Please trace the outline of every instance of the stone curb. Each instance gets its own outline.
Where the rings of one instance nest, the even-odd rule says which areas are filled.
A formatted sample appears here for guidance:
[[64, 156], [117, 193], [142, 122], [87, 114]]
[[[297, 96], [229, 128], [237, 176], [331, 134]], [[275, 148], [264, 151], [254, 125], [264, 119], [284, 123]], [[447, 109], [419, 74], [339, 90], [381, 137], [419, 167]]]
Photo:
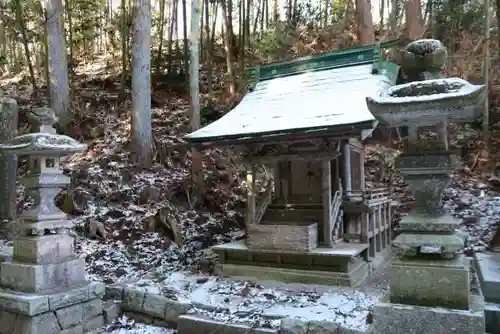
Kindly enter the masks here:
[[177, 329], [179, 334], [189, 334], [193, 333], [202, 334], [278, 334], [278, 330], [263, 328], [252, 328], [246, 325], [236, 324], [227, 324], [211, 320], [207, 318], [197, 316], [185, 315], [179, 316]]
[[263, 328], [252, 328], [248, 326], [239, 324], [232, 324], [215, 321], [204, 316], [193, 315], [188, 313], [193, 306], [202, 309], [213, 310], [217, 307], [184, 301], [175, 301], [160, 295], [129, 287], [125, 284], [106, 285], [105, 298], [109, 304], [112, 300], [118, 301], [112, 305], [108, 317], [104, 306], [106, 323], [118, 315], [123, 314], [141, 323], [151, 324], [162, 327], [177, 328], [179, 334], [203, 333], [212, 334], [267, 334], [271, 333], [288, 334], [359, 334], [372, 333], [372, 326], [365, 330], [359, 330], [346, 328], [337, 323], [328, 321], [312, 321], [293, 318], [283, 318], [279, 330]]

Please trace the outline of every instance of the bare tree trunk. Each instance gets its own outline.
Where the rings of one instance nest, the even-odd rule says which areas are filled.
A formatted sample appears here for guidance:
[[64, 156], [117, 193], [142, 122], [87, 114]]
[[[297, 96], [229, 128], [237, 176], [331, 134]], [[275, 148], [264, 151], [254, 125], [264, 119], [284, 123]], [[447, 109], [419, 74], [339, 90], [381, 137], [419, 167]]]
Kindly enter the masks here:
[[65, 46], [65, 40], [63, 34], [63, 6], [61, 0], [44, 0], [44, 4], [46, 12], [47, 18], [46, 22], [48, 34], [50, 74], [49, 86], [50, 88], [50, 106], [59, 118], [59, 124], [63, 129], [69, 124], [70, 119], [69, 101], [70, 97], [68, 71], [68, 67]]
[[68, 29], [69, 37], [68, 35], [69, 47], [69, 59], [70, 63], [68, 65], [69, 70], [73, 75], [73, 58], [74, 54], [73, 49], [73, 33], [72, 12], [72, 4], [73, 4], [71, 0], [66, 0], [66, 8], [68, 24]]
[[[497, 27], [500, 27], [500, 0], [496, 0], [496, 11]], [[499, 54], [500, 52], [500, 34], [497, 34], [498, 44], [498, 49], [497, 47]]]
[[380, 3], [380, 11], [379, 9], [380, 22], [379, 20], [380, 29], [383, 29], [384, 25], [385, 7], [385, 0], [381, 0]]
[[126, 0], [121, 0], [121, 28], [120, 26], [122, 57], [122, 66], [121, 85], [125, 87], [127, 76], [127, 72], [128, 68], [127, 64], [128, 60], [128, 50], [127, 46], [128, 36], [128, 17], [126, 7]]
[[363, 45], [371, 44], [375, 43], [374, 28], [372, 16], [371, 11], [371, 7], [370, 0], [356, 0], [356, 13], [357, 33], [359, 41]]
[[223, 34], [224, 40], [224, 47], [226, 55], [226, 61], [229, 83], [229, 89], [231, 94], [234, 95], [236, 91], [236, 83], [235, 79], [234, 72], [232, 57], [233, 53], [232, 48], [232, 42], [230, 39], [230, 34], [228, 33], [229, 25], [229, 19], [227, 13], [226, 5], [224, 0], [222, 0], [221, 3], [222, 10], [222, 14], [224, 21], [225, 33]]
[[189, 72], [188, 49], [188, 43], [187, 22], [187, 5], [186, 0], [182, 0], [183, 20], [183, 39], [184, 55], [185, 59], [184, 64], [184, 72], [187, 74]]
[[132, 53], [132, 139], [139, 164], [142, 168], [149, 168], [152, 163], [152, 141], [151, 108], [151, 89], [150, 66], [151, 28], [151, 9], [150, 0], [134, 0], [134, 25]]
[[[10, 220], [9, 225], [17, 217], [16, 206], [16, 187], [17, 161], [17, 156], [12, 154], [7, 154], [5, 155], [0, 155], [0, 189], [3, 189], [0, 193], [0, 221], [5, 220]], [[6, 98], [0, 99], [0, 144], [15, 137], [17, 133], [18, 121], [18, 107], [17, 103], [14, 99]]]
[[408, 0], [406, 4], [405, 10], [406, 20], [406, 36], [411, 40], [415, 40], [421, 38], [424, 32], [424, 27], [422, 18], [421, 7], [422, 9], [420, 0]]
[[35, 76], [31, 58], [30, 49], [29, 51], [28, 41], [26, 33], [25, 24], [23, 16], [23, 12], [22, 7], [20, 0], [16, 0], [16, 19], [19, 25], [23, 42], [24, 52], [25, 50], [25, 55], [29, 70], [30, 75], [30, 79], [35, 93], [37, 92], [37, 88]]
[[[200, 14], [199, 1], [192, 1], [191, 24], [191, 29], [189, 42], [190, 46], [190, 65], [189, 78], [190, 86], [191, 106], [190, 121], [191, 131], [196, 131], [200, 126], [200, 112], [199, 79], [199, 46], [200, 24]], [[195, 200], [199, 198], [199, 194], [203, 191], [204, 184], [203, 167], [200, 153], [193, 147], [192, 154], [192, 159], [191, 174], [193, 182], [196, 186]]]
[[167, 0], [160, 0], [160, 15], [159, 19], [160, 19], [159, 25], [160, 23], [159, 32], [159, 43], [157, 61], [157, 74], [158, 76], [161, 72], [163, 56], [162, 54], [163, 52], [164, 26], [165, 28], [165, 1]]
[[[204, 14], [205, 22], [205, 30], [206, 38], [205, 42], [206, 50], [207, 72], [207, 76], [208, 94], [211, 102], [213, 88], [213, 76], [212, 69], [213, 63], [212, 65], [213, 53], [213, 45], [211, 44], [210, 21], [209, 0], [204, 0], [203, 3], [205, 15]], [[215, 15], [214, 18], [215, 21]]]
[[391, 9], [392, 15], [390, 15], [390, 32], [392, 38], [396, 37], [397, 33], [397, 28], [399, 13], [399, 1], [397, 0], [392, 0], [391, 6], [392, 8]]

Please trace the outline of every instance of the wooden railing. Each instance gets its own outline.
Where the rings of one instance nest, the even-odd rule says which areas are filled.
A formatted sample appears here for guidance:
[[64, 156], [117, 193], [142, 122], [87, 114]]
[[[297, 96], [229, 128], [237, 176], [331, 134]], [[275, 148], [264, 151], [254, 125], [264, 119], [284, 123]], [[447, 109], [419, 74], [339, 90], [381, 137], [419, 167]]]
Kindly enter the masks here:
[[256, 209], [254, 220], [254, 224], [259, 224], [261, 221], [266, 211], [268, 206], [271, 202], [272, 198], [272, 183], [269, 181], [267, 185], [266, 190], [260, 197], [262, 199], [258, 205]]
[[358, 190], [346, 191], [345, 196], [349, 199], [355, 201], [360, 201], [370, 206], [374, 206], [391, 201], [391, 198], [389, 189], [384, 187], [380, 188], [376, 188], [365, 190]]
[[330, 207], [330, 226], [332, 226], [332, 232], [334, 241], [336, 238], [341, 236], [338, 234], [338, 230], [340, 227], [341, 221], [339, 224], [339, 220], [338, 217], [340, 212], [340, 208], [342, 204], [342, 190], [340, 187], [340, 189], [336, 191], [332, 199], [332, 201]]

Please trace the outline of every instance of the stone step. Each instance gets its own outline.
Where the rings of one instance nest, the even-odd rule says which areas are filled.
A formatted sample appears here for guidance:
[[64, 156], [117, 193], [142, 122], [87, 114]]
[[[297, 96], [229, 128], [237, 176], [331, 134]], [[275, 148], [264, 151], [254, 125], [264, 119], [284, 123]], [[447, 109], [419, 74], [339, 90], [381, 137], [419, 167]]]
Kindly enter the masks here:
[[192, 315], [184, 315], [179, 317], [177, 327], [177, 334], [215, 334], [213, 333], [222, 334], [277, 334], [278, 330], [263, 328], [252, 328], [251, 326], [239, 324], [233, 324], [220, 322], [200, 316]]
[[492, 334], [496, 334], [500, 333], [500, 304], [486, 302], [485, 305], [485, 316], [486, 330], [487, 332]]

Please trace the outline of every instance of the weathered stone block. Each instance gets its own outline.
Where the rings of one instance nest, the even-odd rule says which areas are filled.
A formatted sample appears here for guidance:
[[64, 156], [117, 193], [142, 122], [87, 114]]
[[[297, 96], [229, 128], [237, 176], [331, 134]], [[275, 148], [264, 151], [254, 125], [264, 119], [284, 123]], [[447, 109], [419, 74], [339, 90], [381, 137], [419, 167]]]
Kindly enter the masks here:
[[86, 333], [103, 327], [104, 325], [104, 318], [101, 314], [100, 316], [95, 317], [84, 322], [83, 327], [84, 332]]
[[104, 320], [106, 324], [110, 324], [114, 320], [121, 314], [121, 302], [116, 302], [112, 300], [109, 300], [103, 303], [103, 310]]
[[83, 320], [85, 321], [96, 317], [103, 314], [103, 303], [101, 299], [94, 299], [82, 304], [83, 312]]
[[14, 331], [9, 334], [29, 334], [52, 333], [60, 333], [61, 329], [59, 325], [56, 317], [53, 312], [49, 312], [41, 314], [32, 317], [21, 315], [18, 316], [15, 323]]
[[411, 259], [406, 260], [394, 260], [390, 267], [390, 275], [391, 279], [390, 288], [390, 301], [393, 303], [399, 303], [426, 306], [438, 306], [465, 309], [469, 308], [470, 283], [468, 261], [464, 260], [463, 256], [458, 256], [456, 260], [446, 261], [415, 260]]
[[31, 236], [19, 237], [16, 243], [14, 243], [14, 258], [16, 261], [40, 264], [58, 263], [71, 258], [74, 254], [73, 239], [70, 235], [45, 235], [43, 236]]
[[309, 325], [309, 321], [301, 319], [295, 318], [283, 318], [281, 321], [279, 334], [306, 334], [308, 333]]
[[458, 333], [477, 334], [485, 334], [484, 311], [474, 311], [416, 306], [397, 304], [382, 303], [374, 306], [374, 333], [382, 333], [429, 334], [454, 334]]
[[339, 324], [329, 321], [310, 321], [308, 326], [308, 330], [307, 333], [310, 334], [337, 334], [339, 330], [340, 326]]
[[22, 314], [29, 316], [33, 316], [39, 314], [49, 311], [49, 301], [48, 297], [43, 295], [27, 294], [19, 293], [11, 291], [0, 290], [0, 309]]
[[76, 325], [82, 324], [83, 320], [83, 304], [77, 304], [71, 306], [60, 309], [55, 312], [60, 325], [62, 329], [66, 329]]
[[122, 306], [123, 310], [129, 311], [142, 312], [144, 300], [145, 298], [145, 292], [142, 291], [129, 288], [124, 289], [123, 300]]
[[167, 300], [167, 304], [166, 305], [164, 319], [169, 322], [174, 322], [174, 323], [178, 321], [179, 316], [183, 315], [187, 313], [191, 307], [190, 303], [186, 301], [179, 301]]
[[79, 288], [73, 289], [58, 293], [48, 295], [50, 310], [55, 310], [78, 303], [83, 302], [89, 299], [88, 290], [88, 286], [84, 286]]
[[500, 303], [500, 253], [494, 253], [489, 252], [485, 253], [475, 253], [475, 264], [480, 282], [483, 294], [486, 301], [494, 303]]
[[167, 304], [169, 300], [165, 297], [157, 294], [151, 293], [146, 293], [145, 296], [142, 308], [142, 312], [151, 316], [163, 319], [165, 319], [165, 312]]
[[3, 286], [17, 291], [28, 292], [41, 292], [59, 289], [71, 288], [77, 286], [81, 286], [87, 283], [85, 279], [85, 264], [83, 260], [79, 259], [53, 264], [33, 265], [16, 262], [5, 262], [1, 264], [0, 275], [0, 281]]
[[194, 333], [199, 334], [211, 334], [215, 333], [220, 334], [277, 334], [278, 332], [272, 329], [258, 328], [252, 328], [249, 326], [237, 324], [229, 324], [217, 322], [212, 320], [193, 316], [184, 315], [178, 318], [179, 320], [177, 328], [178, 334], [190, 334]]
[[107, 299], [111, 299], [122, 300], [125, 287], [124, 285], [120, 284], [115, 284], [111, 285], [106, 285], [105, 288], [105, 298]]

